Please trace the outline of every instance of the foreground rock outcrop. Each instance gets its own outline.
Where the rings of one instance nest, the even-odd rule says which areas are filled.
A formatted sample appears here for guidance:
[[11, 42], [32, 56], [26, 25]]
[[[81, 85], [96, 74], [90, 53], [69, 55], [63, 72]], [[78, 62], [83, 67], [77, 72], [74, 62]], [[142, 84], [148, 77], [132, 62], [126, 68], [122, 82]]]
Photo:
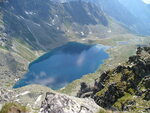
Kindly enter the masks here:
[[95, 85], [92, 87], [87, 86], [86, 83], [81, 83], [81, 88], [77, 96], [80, 97], [92, 97], [98, 105], [99, 105], [105, 108], [110, 108], [116, 110], [127, 111], [134, 112], [132, 111], [139, 112], [150, 112], [150, 47], [139, 47], [138, 46], [137, 51], [135, 56], [131, 56], [127, 62], [111, 70], [109, 70], [101, 74], [99, 78], [95, 81]]
[[96, 113], [101, 109], [102, 111], [102, 108], [99, 107], [94, 101], [94, 100], [86, 98], [87, 99], [82, 99], [74, 97], [68, 96], [63, 94], [53, 93], [55, 92], [50, 92], [46, 94], [46, 98], [45, 99], [42, 103], [41, 108], [41, 113]]
[[[19, 107], [23, 108], [21, 106], [23, 106], [23, 107], [28, 109], [27, 113], [36, 113], [34, 112], [39, 113], [39, 111], [41, 104], [45, 97], [45, 93], [47, 92], [51, 92], [52, 90], [50, 88], [38, 85], [29, 85], [21, 88], [8, 90], [7, 88], [2, 88], [0, 87], [0, 113], [2, 113], [4, 112], [1, 112], [1, 108], [3, 110], [7, 108], [13, 109], [14, 111], [14, 106], [17, 111], [18, 107]], [[19, 104], [20, 106], [18, 106]]]
[[[49, 88], [47, 87], [42, 86], [38, 85], [31, 85], [20, 88], [11, 90], [8, 90], [4, 88], [0, 88], [0, 113], [96, 113], [100, 110], [105, 111], [101, 107], [96, 104], [94, 100], [90, 98], [82, 99], [76, 97], [68, 96], [64, 94], [57, 93]], [[21, 111], [21, 112], [19, 112], [17, 111]], [[24, 112], [22, 112], [22, 111], [26, 111]]]

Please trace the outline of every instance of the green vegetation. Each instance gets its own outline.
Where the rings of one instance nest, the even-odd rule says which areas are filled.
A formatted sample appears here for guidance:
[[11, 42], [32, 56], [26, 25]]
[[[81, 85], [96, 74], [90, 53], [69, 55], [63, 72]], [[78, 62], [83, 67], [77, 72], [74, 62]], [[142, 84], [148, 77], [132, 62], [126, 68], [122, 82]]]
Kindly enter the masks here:
[[109, 113], [105, 110], [101, 110], [97, 113]]
[[16, 51], [18, 54], [29, 61], [33, 61], [36, 57], [35, 53], [33, 53], [35, 52], [30, 49], [31, 47], [25, 43], [20, 39], [16, 39], [14, 40], [13, 41], [14, 46], [15, 44]]
[[65, 21], [64, 24], [67, 28], [68, 30], [71, 26], [71, 22]]
[[[124, 113], [124, 112], [117, 111], [105, 110], [99, 110], [99, 112], [97, 113]], [[130, 112], [125, 112], [125, 113], [129, 113]], [[132, 113], [133, 113], [133, 112], [132, 111]]]
[[[142, 100], [142, 98], [141, 97], [137, 97], [128, 93], [127, 92], [124, 96], [119, 99], [118, 100], [113, 106], [114, 107], [118, 108], [120, 111], [122, 108], [122, 106], [128, 106], [128, 110], [129, 108], [131, 110], [132, 108], [132, 110], [131, 113], [134, 112], [132, 113], [136, 112], [135, 113], [141, 110], [142, 110], [147, 107], [147, 109], [150, 105], [150, 103], [148, 100], [147, 102]], [[134, 105], [129, 105], [132, 103]]]
[[124, 94], [126, 95], [119, 99], [118, 100], [113, 106], [119, 109], [120, 111], [122, 106], [125, 102], [126, 102], [133, 99], [133, 96], [127, 93], [128, 94]]
[[[137, 80], [136, 77], [137, 77], [133, 72], [133, 71], [127, 69], [123, 69], [125, 70], [122, 70], [122, 74], [123, 72], [126, 79], [124, 80], [123, 81], [121, 77], [124, 76], [120, 73], [118, 73], [112, 74], [115, 73], [111, 71], [108, 73], [109, 79], [105, 81], [104, 85], [105, 87], [103, 89], [96, 93], [96, 95], [101, 97], [105, 97], [105, 93], [109, 91], [110, 90], [108, 90], [111, 83], [116, 83], [116, 85], [115, 85], [117, 89], [116, 88], [116, 92], [118, 90], [120, 92], [124, 92], [124, 96], [123, 96], [116, 101], [113, 105], [113, 107], [117, 108], [118, 110], [122, 110], [122, 107], [125, 106], [129, 106], [128, 110], [129, 109], [133, 111], [138, 111], [142, 110], [150, 105], [150, 101], [143, 101], [144, 96], [145, 98], [145, 93], [143, 93], [143, 96], [137, 97], [135, 96], [136, 90], [137, 89], [133, 86], [132, 85], [133, 83], [137, 85], [137, 83], [140, 88], [139, 90], [144, 91], [145, 89], [145, 91], [149, 88], [148, 83], [147, 81], [145, 84], [141, 81], [142, 82], [138, 83], [140, 80]], [[114, 92], [114, 96], [116, 95], [117, 97], [117, 93], [115, 92]], [[140, 79], [139, 76], [138, 79]], [[133, 105], [130, 104], [132, 103]]]
[[23, 106], [18, 103], [10, 102], [12, 103], [7, 103], [3, 106], [1, 111], [0, 112], [1, 113], [20, 113], [21, 112], [25, 113], [29, 110], [24, 106]]
[[104, 96], [106, 91], [109, 89], [105, 88], [95, 94], [98, 96]]
[[4, 46], [0, 46], [0, 49], [8, 50], [8, 48]]

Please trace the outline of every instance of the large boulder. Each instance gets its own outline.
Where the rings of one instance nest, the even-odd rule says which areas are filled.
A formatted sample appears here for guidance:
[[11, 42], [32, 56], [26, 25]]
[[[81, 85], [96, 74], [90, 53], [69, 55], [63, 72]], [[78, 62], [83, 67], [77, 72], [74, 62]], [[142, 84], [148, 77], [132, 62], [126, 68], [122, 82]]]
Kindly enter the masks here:
[[96, 113], [101, 109], [94, 101], [94, 100], [88, 98], [82, 99], [75, 97], [68, 96], [63, 94], [60, 94], [52, 92], [48, 92], [46, 95], [45, 99], [42, 103], [41, 108], [41, 113]]

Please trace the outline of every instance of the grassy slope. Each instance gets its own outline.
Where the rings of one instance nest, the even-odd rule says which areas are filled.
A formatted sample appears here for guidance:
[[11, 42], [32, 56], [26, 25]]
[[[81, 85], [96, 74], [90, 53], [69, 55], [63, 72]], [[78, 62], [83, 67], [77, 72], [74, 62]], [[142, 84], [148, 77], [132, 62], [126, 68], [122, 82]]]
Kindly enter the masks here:
[[5, 113], [18, 112], [18, 111], [24, 113], [28, 112], [26, 107], [21, 105], [20, 104], [11, 102], [12, 103], [7, 103], [5, 104], [0, 112], [1, 113]]
[[[35, 53], [39, 53], [37, 52], [32, 50], [30, 46], [25, 43], [21, 42], [20, 40], [8, 38], [9, 44], [13, 46], [12, 47], [11, 49], [9, 45], [4, 46], [0, 46], [0, 78], [0, 86], [3, 87], [11, 88], [14, 84], [16, 82], [15, 79], [21, 78], [23, 74], [27, 71], [27, 67], [28, 63], [32, 61], [38, 57], [39, 56]], [[0, 15], [0, 27], [3, 27], [4, 30], [3, 22], [2, 24], [1, 20], [2, 19], [1, 16], [3, 15]], [[4, 34], [2, 29], [0, 32], [0, 37], [3, 37]]]
[[24, 58], [28, 60], [28, 61], [32, 61], [38, 56], [36, 56], [34, 51], [31, 49], [29, 48], [31, 47], [26, 44], [21, 42], [20, 40], [16, 39], [14, 40], [13, 41], [14, 51], [19, 55]]

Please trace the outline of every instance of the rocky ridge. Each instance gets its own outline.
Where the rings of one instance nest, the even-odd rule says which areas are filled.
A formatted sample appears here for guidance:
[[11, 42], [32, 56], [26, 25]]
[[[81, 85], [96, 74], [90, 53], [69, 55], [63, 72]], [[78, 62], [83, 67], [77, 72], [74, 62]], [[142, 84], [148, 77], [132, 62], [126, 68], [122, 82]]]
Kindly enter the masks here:
[[60, 94], [52, 92], [48, 92], [46, 95], [45, 99], [42, 103], [41, 108], [41, 113], [95, 113], [99, 111], [100, 109], [103, 110], [102, 108], [101, 108], [97, 105], [96, 104], [93, 100], [89, 98], [83, 99], [78, 98], [69, 96], [62, 94]]
[[12, 100], [12, 95], [14, 95], [13, 91], [2, 88], [0, 88], [0, 109], [2, 105], [2, 104], [8, 102], [12, 101], [13, 99]]
[[101, 74], [99, 78], [95, 80], [95, 85], [93, 86], [87, 86], [86, 83], [81, 83], [81, 87], [79, 92], [77, 96], [83, 98], [88, 97], [92, 97], [98, 105], [102, 106], [102, 107], [116, 110], [125, 111], [129, 111], [134, 112], [132, 111], [141, 112], [150, 112], [150, 62], [150, 47], [138, 47], [137, 50], [136, 55], [129, 57], [129, 60], [125, 63], [111, 70], [109, 70]]
[[[34, 112], [43, 113], [95, 113], [99, 111], [100, 110], [104, 110], [104, 109], [100, 107], [95, 103], [93, 99], [89, 98], [83, 99], [58, 93], [54, 91], [49, 88], [38, 85], [30, 85], [28, 86], [12, 90], [8, 90], [4, 88], [0, 88], [0, 110], [5, 107], [5, 109], [7, 108], [10, 112], [12, 110], [16, 111], [13, 113], [18, 113], [17, 110], [22, 111], [21, 106], [23, 106], [28, 110], [24, 113], [36, 113]], [[0, 113], [3, 113], [1, 110]], [[15, 106], [15, 110], [14, 108]], [[36, 89], [38, 90], [35, 90]]]
[[[91, 4], [88, 4], [84, 2], [77, 2], [79, 1], [68, 3], [56, 3], [49, 0], [44, 1], [40, 0], [35, 2], [34, 0], [22, 0], [24, 1], [16, 0], [8, 0], [8, 2], [4, 2], [0, 4], [0, 9], [1, 9], [0, 13], [3, 15], [2, 20], [4, 24], [5, 30], [3, 31], [9, 35], [8, 39], [13, 38], [11, 39], [16, 39], [18, 36], [20, 41], [22, 41], [26, 43], [31, 47], [37, 50], [49, 50], [56, 47], [69, 41], [68, 38], [71, 36], [66, 36], [71, 32], [73, 36], [73, 32], [77, 32], [78, 38], [83, 37], [80, 35], [85, 35], [85, 36], [91, 31], [86, 31], [84, 27], [81, 25], [92, 25], [101, 24], [101, 23], [107, 26], [108, 23], [106, 18], [102, 11], [98, 8], [94, 11], [93, 12], [89, 9], [95, 7]], [[89, 12], [91, 16], [90, 17], [87, 13]], [[85, 15], [86, 19], [83, 19]], [[81, 34], [81, 29], [83, 29]], [[74, 9], [78, 9], [79, 10], [74, 10]], [[78, 31], [78, 27], [80, 27], [79, 29]], [[78, 13], [81, 12], [82, 14]]]
[[[4, 105], [4, 104], [12, 102], [17, 103], [19, 103], [30, 108], [35, 109], [39, 109], [41, 105], [42, 100], [44, 100], [45, 94], [46, 92], [50, 92], [53, 91], [49, 88], [43, 86], [37, 85], [30, 85], [28, 86], [16, 89], [12, 89], [8, 90], [7, 88], [2, 88], [1, 86], [0, 91], [0, 105]], [[38, 90], [35, 90], [36, 89]]]
[[15, 54], [11, 52], [9, 52], [0, 48], [0, 82], [1, 80], [0, 85], [1, 87], [10, 89], [17, 80], [24, 74], [27, 69], [26, 65], [28, 64], [26, 60]]

